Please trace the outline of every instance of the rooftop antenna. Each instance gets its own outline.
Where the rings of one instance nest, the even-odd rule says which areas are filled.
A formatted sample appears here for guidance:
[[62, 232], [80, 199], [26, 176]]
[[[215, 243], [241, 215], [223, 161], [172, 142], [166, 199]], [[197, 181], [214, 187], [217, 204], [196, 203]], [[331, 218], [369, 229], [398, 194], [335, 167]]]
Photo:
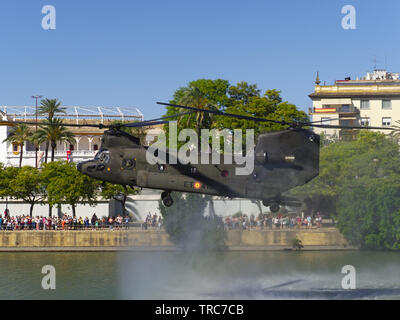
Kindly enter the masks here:
[[387, 56], [385, 52], [385, 70], [387, 70]]
[[379, 62], [379, 61], [376, 57], [376, 55], [374, 55], [374, 59], [372, 60], [374, 63], [374, 71], [378, 70], [377, 69], [377, 62]]

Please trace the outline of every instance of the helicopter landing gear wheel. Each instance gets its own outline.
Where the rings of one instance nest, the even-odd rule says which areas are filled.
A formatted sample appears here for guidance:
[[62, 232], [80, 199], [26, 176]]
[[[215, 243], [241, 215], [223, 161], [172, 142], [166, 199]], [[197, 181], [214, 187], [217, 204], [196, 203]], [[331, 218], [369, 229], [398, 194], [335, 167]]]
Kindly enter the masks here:
[[270, 211], [274, 213], [278, 212], [280, 208], [279, 204], [275, 202], [273, 203], [271, 203], [269, 207]]
[[173, 205], [173, 200], [170, 194], [170, 192], [166, 191], [161, 194], [161, 198], [163, 203], [166, 207], [169, 207]]

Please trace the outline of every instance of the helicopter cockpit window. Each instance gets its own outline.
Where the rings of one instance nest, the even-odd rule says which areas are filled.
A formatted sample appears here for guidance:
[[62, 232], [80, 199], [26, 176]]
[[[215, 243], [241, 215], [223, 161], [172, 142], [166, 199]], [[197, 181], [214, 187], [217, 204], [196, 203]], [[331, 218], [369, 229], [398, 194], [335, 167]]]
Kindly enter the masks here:
[[108, 150], [104, 150], [100, 151], [100, 152], [96, 154], [95, 159], [96, 159], [103, 163], [108, 163], [110, 159], [110, 154]]

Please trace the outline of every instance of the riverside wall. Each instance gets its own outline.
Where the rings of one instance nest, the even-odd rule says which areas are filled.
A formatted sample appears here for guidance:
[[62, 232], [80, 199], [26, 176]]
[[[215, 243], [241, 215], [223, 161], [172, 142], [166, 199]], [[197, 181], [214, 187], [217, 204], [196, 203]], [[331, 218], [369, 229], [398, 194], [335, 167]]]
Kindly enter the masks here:
[[[16, 251], [20, 250], [35, 251], [77, 251], [81, 250], [88, 251], [144, 250], [177, 250], [166, 232], [162, 230], [107, 230], [57, 231], [44, 230], [32, 231], [25, 230], [19, 231], [0, 231], [0, 251]], [[228, 230], [226, 242], [229, 250], [279, 250], [291, 248], [293, 239], [297, 238], [301, 240], [305, 250], [310, 249], [326, 250], [333, 249], [351, 249], [347, 242], [336, 228], [323, 228], [308, 230], [301, 229], [287, 230]]]

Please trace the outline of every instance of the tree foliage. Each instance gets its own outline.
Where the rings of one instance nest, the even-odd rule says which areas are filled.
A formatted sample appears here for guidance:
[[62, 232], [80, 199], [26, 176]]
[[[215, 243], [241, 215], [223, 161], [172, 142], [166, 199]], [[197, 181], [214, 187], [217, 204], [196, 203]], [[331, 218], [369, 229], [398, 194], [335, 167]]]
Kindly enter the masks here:
[[86, 202], [90, 205], [94, 205], [97, 195], [98, 183], [99, 182], [79, 172], [76, 168], [76, 164], [72, 162], [60, 161], [55, 161], [44, 165], [42, 173], [46, 187], [48, 199], [47, 199], [50, 206], [54, 206], [58, 204], [67, 204], [71, 205], [74, 217], [75, 215], [75, 209], [77, 204], [81, 202]]
[[40, 142], [44, 142], [49, 143], [51, 148], [51, 161], [54, 161], [56, 145], [60, 142], [68, 142], [72, 144], [76, 143], [73, 133], [66, 128], [63, 124], [63, 120], [59, 118], [47, 118], [45, 122], [41, 125], [39, 130], [33, 135], [33, 140]]
[[[306, 113], [297, 109], [295, 105], [283, 101], [279, 91], [274, 89], [268, 90], [262, 96], [256, 85], [250, 85], [246, 82], [241, 82], [234, 86], [230, 86], [228, 93], [229, 99], [227, 104], [224, 109], [225, 112], [229, 113], [268, 119], [271, 120], [284, 120], [290, 122], [297, 120], [304, 121], [308, 120]], [[217, 116], [216, 119], [215, 127], [219, 129], [227, 128], [230, 129], [254, 129], [255, 136], [265, 132], [276, 131], [284, 129], [286, 127], [279, 124], [268, 122], [257, 122], [229, 117], [221, 116]]]
[[32, 214], [34, 205], [38, 203], [43, 203], [46, 198], [46, 190], [43, 177], [38, 169], [30, 166], [25, 166], [21, 168], [8, 167], [4, 170], [1, 179], [1, 187], [2, 185], [1, 195], [9, 197], [13, 199], [20, 199], [29, 204], [30, 204], [30, 217]]
[[[201, 79], [190, 82], [186, 87], [182, 87], [176, 90], [170, 103], [190, 106], [202, 109], [219, 110], [234, 114], [263, 118], [273, 120], [279, 120], [292, 121], [296, 120], [305, 121], [309, 120], [306, 113], [297, 109], [295, 105], [283, 101], [279, 91], [274, 89], [265, 91], [264, 95], [261, 95], [261, 90], [257, 88], [257, 84], [249, 84], [244, 81], [240, 82], [236, 85], [231, 85], [227, 80], [219, 79], [214, 80], [206, 79]], [[226, 129], [230, 130], [237, 129], [254, 129], [255, 136], [261, 133], [278, 130], [282, 130], [285, 127], [279, 124], [263, 122], [257, 122], [229, 117], [205, 113], [199, 111], [194, 114], [181, 116], [178, 120], [178, 133], [183, 129], [188, 128], [196, 130], [197, 134], [202, 129]], [[189, 111], [184, 109], [180, 109], [173, 107], [167, 107], [166, 115], [170, 116], [176, 114]], [[164, 128], [168, 137], [168, 125], [166, 124]], [[246, 137], [245, 130], [243, 136], [244, 142]], [[182, 145], [185, 142], [179, 142], [178, 147]]]
[[345, 186], [342, 192], [338, 198], [337, 211], [337, 217], [339, 229], [351, 243], [357, 244], [369, 249], [387, 249], [400, 250], [400, 178], [397, 174], [385, 177], [373, 179], [373, 182], [368, 179], [361, 179]]
[[[64, 107], [62, 107], [62, 102], [57, 99], [52, 99], [46, 98], [42, 100], [38, 110], [39, 114], [44, 115], [47, 117], [46, 121], [50, 123], [54, 128], [56, 123], [53, 123], [53, 119], [57, 113], [65, 114], [67, 109]], [[45, 163], [47, 163], [48, 157], [48, 150], [51, 143], [51, 136], [54, 137], [54, 133], [49, 136], [49, 130], [42, 127], [32, 138], [34, 144], [39, 145], [44, 142], [46, 143], [45, 150]], [[54, 149], [53, 147], [52, 157], [53, 157], [52, 161], [54, 161]], [[55, 130], [53, 127], [53, 131]]]
[[307, 184], [293, 190], [291, 194], [303, 198], [310, 206], [309, 210], [319, 211], [332, 214], [337, 220], [339, 229], [351, 243], [370, 248], [400, 249], [400, 161], [399, 146], [397, 142], [380, 133], [368, 131], [359, 131], [356, 141], [337, 141], [322, 147], [320, 155], [320, 175]]

